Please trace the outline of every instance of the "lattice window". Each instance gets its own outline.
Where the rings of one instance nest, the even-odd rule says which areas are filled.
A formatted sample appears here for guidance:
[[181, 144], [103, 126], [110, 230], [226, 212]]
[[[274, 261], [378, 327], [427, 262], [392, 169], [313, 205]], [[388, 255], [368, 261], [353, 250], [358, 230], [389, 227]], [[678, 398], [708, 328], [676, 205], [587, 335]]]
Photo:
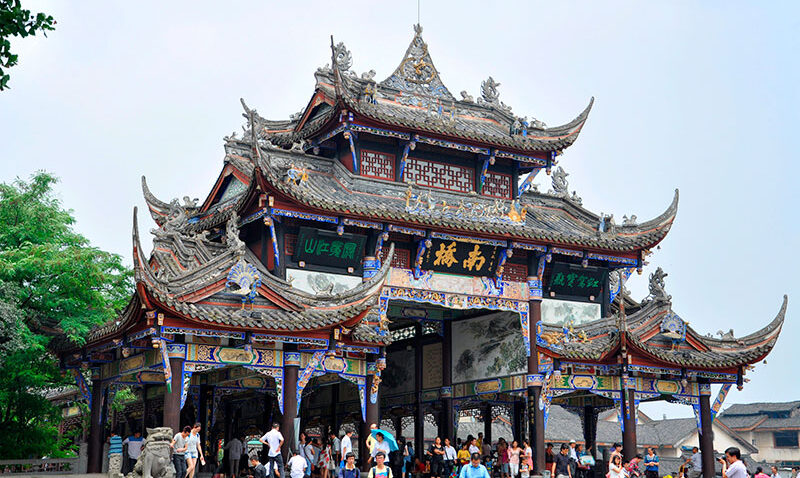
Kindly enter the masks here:
[[436, 162], [415, 158], [408, 158], [405, 169], [404, 178], [405, 182], [413, 182], [419, 185], [436, 188], [468, 193], [474, 191], [474, 170], [468, 167]]
[[295, 250], [295, 246], [297, 241], [297, 235], [293, 234], [284, 234], [284, 244], [285, 254], [288, 256], [293, 256]]
[[527, 281], [527, 266], [524, 264], [512, 264], [506, 263], [504, 266], [503, 280], [522, 282]]
[[392, 331], [392, 338], [393, 342], [397, 342], [401, 340], [412, 338], [416, 336], [416, 330], [415, 326], [406, 327]]
[[[392, 260], [391, 266], [398, 268], [410, 269], [410, 251], [406, 249], [400, 249], [396, 247], [394, 253]], [[385, 243], [384, 244], [381, 260], [385, 261], [389, 251], [390, 247]]]
[[381, 179], [393, 181], [395, 177], [394, 166], [395, 156], [391, 154], [367, 150], [362, 149], [360, 153], [360, 165], [361, 175]]
[[487, 171], [482, 192], [483, 195], [506, 199], [512, 199], [512, 176], [505, 174]]

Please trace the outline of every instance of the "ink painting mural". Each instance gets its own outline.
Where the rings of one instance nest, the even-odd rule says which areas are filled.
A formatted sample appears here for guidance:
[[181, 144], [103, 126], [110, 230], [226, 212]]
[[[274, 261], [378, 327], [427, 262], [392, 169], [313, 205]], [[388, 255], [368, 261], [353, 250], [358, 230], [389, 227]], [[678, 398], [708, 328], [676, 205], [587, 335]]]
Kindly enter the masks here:
[[525, 373], [527, 360], [520, 324], [519, 315], [511, 312], [499, 312], [480, 317], [453, 322], [452, 329], [453, 336], [452, 341], [453, 362], [452, 381], [457, 383]]
[[543, 299], [541, 306], [541, 315], [543, 323], [550, 325], [563, 326], [579, 326], [601, 318], [601, 308], [600, 304], [549, 299]]

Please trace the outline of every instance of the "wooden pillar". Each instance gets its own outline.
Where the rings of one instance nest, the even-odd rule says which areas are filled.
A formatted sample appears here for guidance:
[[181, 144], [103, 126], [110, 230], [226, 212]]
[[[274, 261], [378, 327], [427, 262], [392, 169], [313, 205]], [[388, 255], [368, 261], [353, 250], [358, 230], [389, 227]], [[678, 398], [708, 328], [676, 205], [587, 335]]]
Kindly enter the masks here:
[[633, 379], [624, 374], [622, 380], [623, 384], [621, 392], [622, 399], [621, 401], [623, 421], [623, 460], [627, 462], [634, 458], [637, 452], [636, 421], [637, 413], [635, 399], [635, 388], [628, 386]]
[[402, 427], [402, 417], [400, 416], [394, 416], [393, 418], [392, 416], [393, 425], [395, 429], [396, 437], [404, 437]]
[[701, 428], [699, 437], [702, 465], [702, 469], [703, 477], [715, 477], [715, 471], [713, 435], [710, 400], [710, 385], [706, 382], [698, 384], [700, 388], [699, 399]]
[[[374, 402], [371, 391], [372, 390], [374, 374], [368, 374], [366, 378], [366, 387], [368, 399], [366, 405], [366, 424], [369, 429], [369, 425], [376, 424], [379, 428], [380, 424], [380, 400], [379, 393], [380, 387], [378, 388], [378, 392], [374, 398]], [[368, 361], [374, 364], [377, 358], [374, 354], [368, 354]]]
[[423, 330], [420, 322], [415, 325], [415, 382], [415, 418], [414, 422], [415, 436], [415, 441], [414, 446], [416, 456], [422, 457], [424, 448], [424, 421], [425, 417], [424, 408], [422, 401], [422, 376], [423, 370], [422, 357], [422, 336]]
[[493, 437], [492, 436], [492, 402], [485, 402], [482, 414], [484, 418], [484, 443], [487, 443], [491, 445]]
[[169, 358], [169, 361], [172, 375], [170, 384], [171, 390], [169, 392], [169, 387], [165, 390], [163, 410], [163, 426], [171, 428], [174, 435], [180, 428], [180, 413], [181, 409], [180, 404], [182, 389], [182, 380], [183, 358]]
[[342, 384], [341, 378], [340, 381], [331, 388], [332, 397], [331, 401], [330, 410], [329, 427], [332, 432], [338, 436], [339, 425], [338, 414], [338, 405], [340, 398], [340, 388]]
[[201, 424], [201, 428], [200, 437], [203, 448], [205, 451], [205, 438], [207, 433], [207, 429], [210, 423], [208, 412], [209, 393], [212, 393], [213, 387], [206, 385], [200, 385], [199, 396], [199, 409], [197, 414], [199, 423]]
[[441, 416], [439, 422], [439, 435], [443, 438], [449, 438], [453, 444], [455, 443], [454, 428], [454, 414], [452, 394], [452, 321], [444, 321], [443, 326], [442, 358]]
[[297, 417], [298, 406], [296, 392], [300, 362], [300, 353], [296, 351], [296, 345], [284, 344], [284, 376], [282, 389], [283, 399], [283, 411], [280, 430], [284, 438], [284, 444], [282, 448], [282, 454], [285, 456], [290, 450], [294, 451], [298, 448], [295, 442], [295, 420]]
[[146, 422], [148, 413], [147, 398], [147, 393], [149, 385], [143, 384], [141, 389], [142, 391], [142, 419], [140, 429], [142, 436], [146, 436]]
[[[583, 415], [584, 420], [583, 423], [584, 440], [585, 444], [585, 450], [589, 453], [590, 448], [595, 445], [597, 431], [598, 415], [595, 410], [594, 406], [588, 405], [584, 406]], [[590, 453], [595, 456], [594, 450]]]
[[[536, 344], [536, 325], [541, 319], [541, 300], [530, 300], [529, 305], [529, 331], [530, 351], [527, 367], [527, 380], [528, 384], [527, 391], [528, 427], [528, 435], [530, 439], [534, 457], [534, 469], [538, 475], [546, 468], [545, 457], [545, 437], [544, 412], [539, 406], [543, 382], [539, 372], [539, 363], [538, 350]], [[541, 288], [530, 287], [532, 296], [541, 298]], [[528, 275], [528, 284], [536, 283], [540, 284], [539, 279], [535, 276]], [[535, 261], [529, 261], [529, 275], [532, 270]]]
[[89, 430], [87, 473], [101, 473], [102, 469], [103, 455], [103, 429], [102, 418], [103, 396], [103, 385], [100, 379], [99, 370], [92, 369], [92, 391], [91, 389], [92, 400], [90, 414], [90, 425]]
[[[367, 399], [366, 406], [366, 420], [361, 423], [361, 431], [359, 435], [359, 446], [363, 448], [363, 455], [360, 448], [360, 454], [362, 467], [362, 471], [368, 471], [370, 466], [366, 464], [368, 450], [366, 447], [366, 439], [371, 434], [370, 425], [375, 424], [380, 428], [379, 403], [379, 398], [373, 404], [370, 397], [374, 374], [368, 374], [366, 378], [366, 387]], [[370, 354], [374, 361], [375, 355]]]
[[523, 398], [520, 400], [516, 400], [513, 402], [512, 421], [512, 433], [515, 440], [521, 441], [523, 435], [524, 419], [526, 403]]

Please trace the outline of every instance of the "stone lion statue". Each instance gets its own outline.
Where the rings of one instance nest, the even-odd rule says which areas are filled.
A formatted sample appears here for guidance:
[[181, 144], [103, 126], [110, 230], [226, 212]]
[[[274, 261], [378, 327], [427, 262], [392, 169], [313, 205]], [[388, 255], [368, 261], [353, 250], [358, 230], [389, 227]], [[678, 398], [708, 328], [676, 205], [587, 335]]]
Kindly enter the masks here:
[[158, 427], [156, 428], [147, 428], [147, 435], [143, 445], [142, 452], [135, 465], [132, 472], [127, 475], [127, 478], [175, 478], [175, 469], [170, 460], [171, 452], [170, 445], [173, 435], [173, 430], [169, 427]]

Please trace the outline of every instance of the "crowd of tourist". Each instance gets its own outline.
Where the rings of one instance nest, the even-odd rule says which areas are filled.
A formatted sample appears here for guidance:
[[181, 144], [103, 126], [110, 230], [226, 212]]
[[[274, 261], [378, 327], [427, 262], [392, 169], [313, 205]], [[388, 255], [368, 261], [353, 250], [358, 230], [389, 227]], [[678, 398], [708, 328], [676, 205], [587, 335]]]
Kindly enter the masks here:
[[[498, 439], [494, 444], [485, 439], [482, 433], [452, 442], [449, 438], [436, 437], [424, 451], [415, 450], [413, 442], [379, 429], [373, 424], [365, 442], [369, 454], [362, 461], [369, 467], [368, 478], [527, 478], [535, 474], [533, 450], [527, 441]], [[285, 458], [281, 452], [285, 440], [276, 422], [267, 433], [249, 442], [244, 438], [234, 437], [220, 448], [215, 476], [221, 478], [274, 478], [286, 475], [290, 478], [361, 478], [353, 446], [353, 430], [348, 430], [340, 437], [331, 431], [326, 437], [311, 437], [300, 431], [297, 444]], [[673, 478], [670, 473], [661, 473], [659, 456], [654, 448], [647, 448], [645, 455], [636, 454], [629, 460], [624, 459], [622, 443], [615, 443], [609, 451], [606, 462], [599, 470], [593, 451], [572, 440], [555, 448], [551, 443], [545, 446], [545, 470], [554, 478], [591, 478], [604, 475], [608, 478]], [[200, 465], [205, 465], [206, 459], [200, 439], [201, 424], [197, 423], [192, 427], [187, 426], [171, 439], [172, 461], [178, 478], [194, 478]], [[752, 475], [746, 468], [738, 448], [730, 447], [719, 460], [723, 478], [782, 478], [774, 465], [768, 474], [759, 466]], [[116, 433], [111, 434], [109, 454], [123, 454], [123, 444], [127, 452], [125, 467], [130, 472], [141, 452], [143, 440], [139, 432], [123, 440]], [[675, 473], [674, 478], [697, 478], [702, 475], [702, 454], [696, 446]], [[798, 478], [794, 469], [791, 478]]]

